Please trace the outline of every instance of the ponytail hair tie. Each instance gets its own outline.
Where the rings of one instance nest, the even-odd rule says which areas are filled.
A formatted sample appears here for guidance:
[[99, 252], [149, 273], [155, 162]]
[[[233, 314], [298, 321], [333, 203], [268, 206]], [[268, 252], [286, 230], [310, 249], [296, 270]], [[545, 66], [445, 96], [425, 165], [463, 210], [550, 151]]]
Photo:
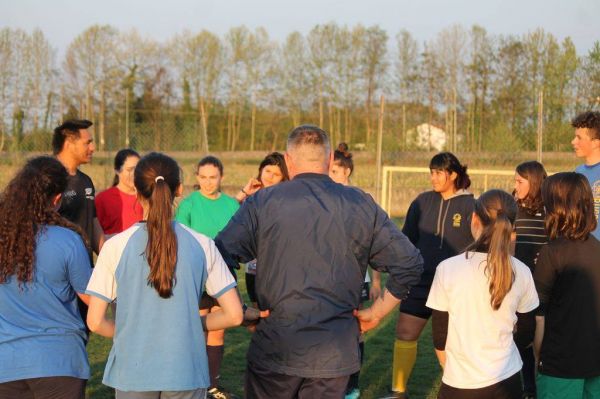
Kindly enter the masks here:
[[159, 183], [157, 182], [161, 180], [163, 181], [165, 180], [164, 177], [159, 175], [160, 176], [158, 176], [154, 179], [155, 183]]

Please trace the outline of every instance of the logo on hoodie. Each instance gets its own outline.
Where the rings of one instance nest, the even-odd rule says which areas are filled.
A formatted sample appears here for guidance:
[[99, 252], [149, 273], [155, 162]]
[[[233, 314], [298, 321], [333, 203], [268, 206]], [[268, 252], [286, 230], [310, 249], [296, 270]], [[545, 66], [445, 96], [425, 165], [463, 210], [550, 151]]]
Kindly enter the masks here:
[[453, 216], [453, 227], [460, 227], [461, 225], [462, 216], [458, 213], [455, 213]]

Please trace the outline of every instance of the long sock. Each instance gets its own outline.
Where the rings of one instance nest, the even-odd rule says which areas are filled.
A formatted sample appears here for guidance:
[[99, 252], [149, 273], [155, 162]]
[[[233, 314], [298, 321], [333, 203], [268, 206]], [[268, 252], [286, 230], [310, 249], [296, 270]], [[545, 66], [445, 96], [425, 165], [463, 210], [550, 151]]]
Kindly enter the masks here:
[[407, 388], [407, 383], [409, 379], [416, 360], [417, 350], [417, 341], [405, 341], [396, 339], [394, 345], [393, 367], [392, 374], [392, 391], [397, 392], [406, 392]]
[[214, 346], [207, 345], [206, 349], [208, 360], [210, 380], [210, 388], [218, 387], [218, 383], [220, 376], [220, 368], [221, 364], [224, 354], [224, 345]]
[[[359, 388], [359, 378], [360, 370], [350, 376], [347, 387], [346, 392], [349, 393], [353, 390]], [[359, 342], [360, 360], [360, 361], [362, 367], [364, 356], [364, 342]]]

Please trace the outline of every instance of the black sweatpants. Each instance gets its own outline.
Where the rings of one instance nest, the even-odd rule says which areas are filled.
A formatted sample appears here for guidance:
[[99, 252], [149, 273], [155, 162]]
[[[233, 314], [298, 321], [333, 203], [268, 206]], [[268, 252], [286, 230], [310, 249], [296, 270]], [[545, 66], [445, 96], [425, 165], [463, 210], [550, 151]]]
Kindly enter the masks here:
[[442, 382], [438, 395], [438, 399], [521, 399], [522, 391], [520, 377], [520, 373], [517, 373], [512, 376], [502, 381], [487, 387], [475, 389], [467, 389], [455, 388], [445, 384]]
[[316, 398], [325, 399], [340, 399], [344, 398], [349, 376], [333, 378], [306, 378], [275, 373], [255, 366], [249, 363], [246, 370], [245, 379], [245, 395], [246, 399], [289, 399], [293, 398], [304, 399], [312, 399]]

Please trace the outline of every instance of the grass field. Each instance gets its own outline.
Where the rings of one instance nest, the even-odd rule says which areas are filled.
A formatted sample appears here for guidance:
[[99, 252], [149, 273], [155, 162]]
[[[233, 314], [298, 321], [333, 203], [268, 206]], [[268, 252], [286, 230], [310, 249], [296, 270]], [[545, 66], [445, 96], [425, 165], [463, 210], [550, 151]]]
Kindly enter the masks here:
[[[397, 311], [384, 319], [378, 328], [366, 334], [365, 339], [365, 359], [360, 377], [361, 398], [369, 399], [383, 396], [389, 389], [390, 385], [392, 362], [392, 352]], [[409, 385], [410, 399], [431, 399], [436, 397], [441, 375], [440, 369], [433, 350], [430, 324], [428, 324], [419, 341], [419, 351], [416, 365]], [[244, 328], [229, 329], [226, 334], [225, 356], [221, 372], [221, 384], [239, 396], [243, 398], [243, 375], [245, 368], [245, 358], [251, 334]], [[92, 399], [105, 399], [114, 398], [113, 389], [105, 386], [101, 383], [105, 363], [111, 346], [111, 340], [93, 334], [88, 345], [89, 358], [92, 371], [92, 378], [88, 381], [87, 392], [88, 397]], [[245, 298], [245, 290], [244, 273], [240, 273], [239, 287]]]

